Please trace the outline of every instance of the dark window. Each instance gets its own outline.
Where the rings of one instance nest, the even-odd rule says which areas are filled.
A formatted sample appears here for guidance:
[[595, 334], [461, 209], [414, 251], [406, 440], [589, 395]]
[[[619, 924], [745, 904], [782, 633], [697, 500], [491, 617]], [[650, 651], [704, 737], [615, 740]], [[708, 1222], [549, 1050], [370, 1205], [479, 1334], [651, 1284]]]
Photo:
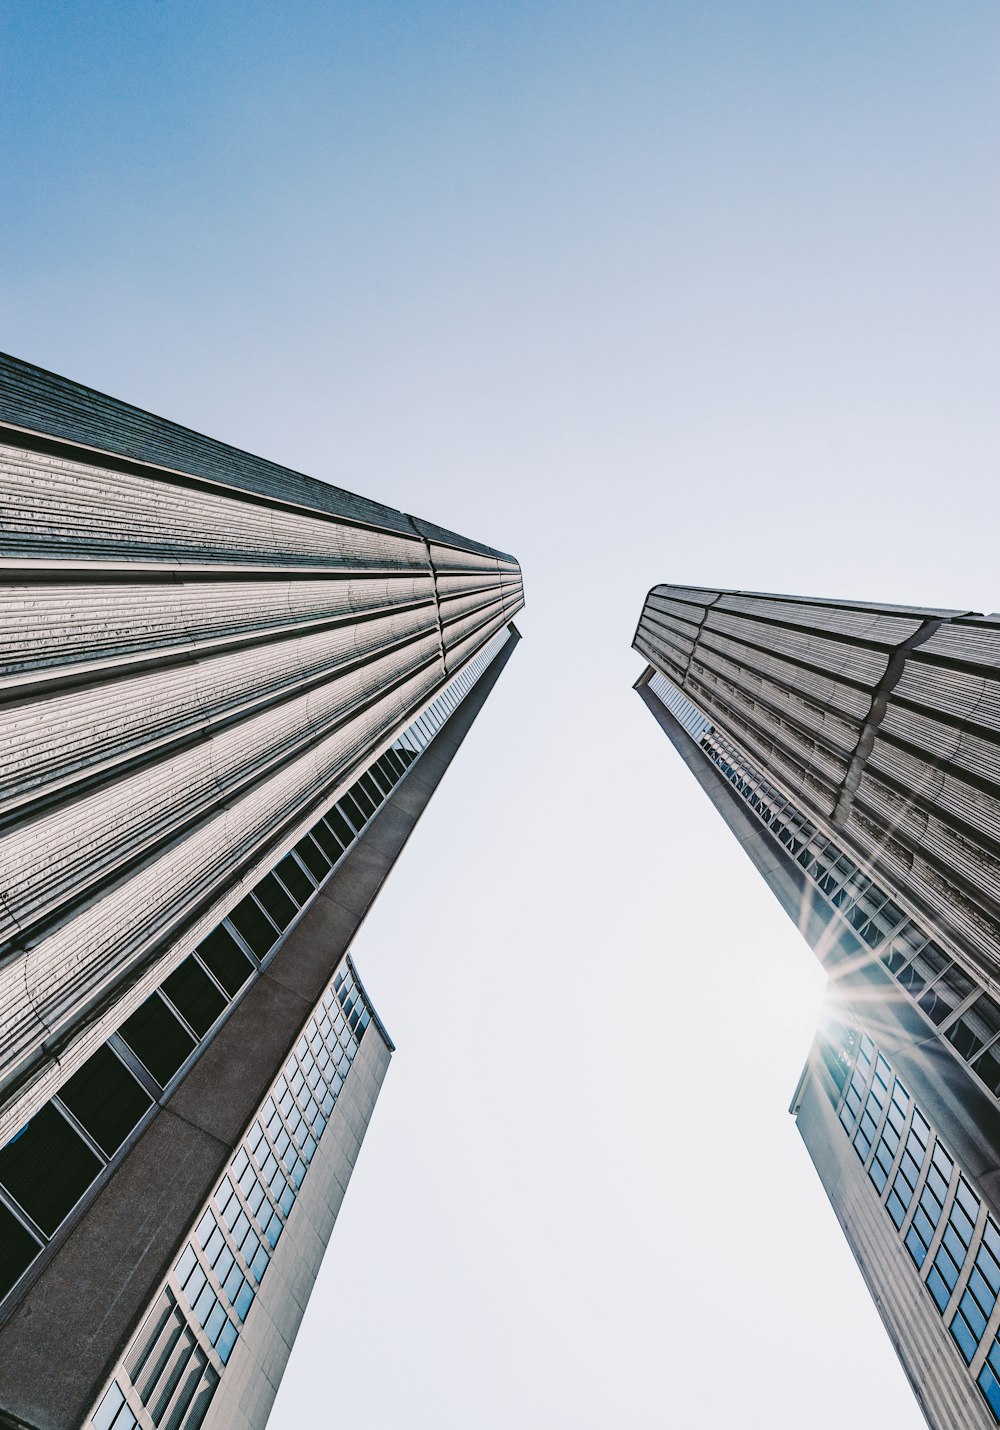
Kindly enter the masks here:
[[338, 802], [337, 809], [345, 814], [356, 830], [360, 832], [367, 821], [368, 814], [373, 811], [364, 811], [357, 801], [352, 797], [352, 793], [347, 793]]
[[0, 1300], [4, 1297], [39, 1252], [39, 1245], [7, 1208], [0, 1204]]
[[325, 821], [332, 829], [334, 833], [341, 843], [342, 847], [346, 849], [352, 842], [356, 836], [350, 825], [341, 812], [339, 807], [334, 807], [325, 817]]
[[203, 1037], [227, 1004], [227, 999], [193, 956], [185, 960], [162, 984], [163, 991], [199, 1037]]
[[0, 1153], [0, 1182], [47, 1236], [51, 1236], [72, 1208], [98, 1175], [102, 1164], [58, 1109], [50, 1103], [41, 1109], [22, 1131]]
[[383, 762], [387, 765], [391, 775], [394, 780], [398, 780], [406, 770], [407, 762], [402, 758], [400, 750], [395, 749], [388, 749], [382, 757]]
[[384, 798], [384, 794], [371, 771], [367, 771], [358, 781], [358, 785], [370, 798], [374, 807], [378, 806]]
[[291, 922], [297, 911], [295, 904], [273, 875], [268, 874], [255, 886], [253, 894], [279, 929], [284, 929]]
[[244, 939], [255, 956], [259, 959], [264, 956], [277, 940], [277, 932], [258, 905], [247, 895], [231, 912], [228, 917], [239, 933]]
[[122, 1143], [151, 1105], [152, 1099], [109, 1047], [102, 1045], [59, 1090], [58, 1095], [106, 1155], [110, 1157]]
[[899, 982], [915, 997], [925, 987], [925, 980], [919, 963], [915, 961], [900, 972], [898, 976]]
[[164, 1087], [195, 1046], [195, 1042], [160, 996], [155, 993], [119, 1028], [119, 1034], [160, 1085]]
[[331, 829], [327, 820], [322, 820], [312, 829], [312, 836], [319, 844], [331, 863], [335, 863], [340, 857], [347, 845]]
[[197, 953], [231, 998], [245, 984], [254, 969], [248, 958], [225, 928], [219, 927], [199, 945]]
[[297, 903], [301, 905], [309, 898], [314, 891], [314, 887], [302, 868], [292, 856], [288, 855], [277, 866], [276, 872]]
[[983, 993], [947, 1032], [947, 1036], [962, 1058], [968, 1060], [974, 1057], [1000, 1029], [1000, 1007]]
[[295, 846], [295, 851], [317, 881], [321, 881], [329, 871], [331, 866], [331, 861], [311, 836], [307, 835]]
[[391, 767], [384, 754], [371, 768], [369, 773], [375, 780], [385, 795], [391, 793], [395, 780]]

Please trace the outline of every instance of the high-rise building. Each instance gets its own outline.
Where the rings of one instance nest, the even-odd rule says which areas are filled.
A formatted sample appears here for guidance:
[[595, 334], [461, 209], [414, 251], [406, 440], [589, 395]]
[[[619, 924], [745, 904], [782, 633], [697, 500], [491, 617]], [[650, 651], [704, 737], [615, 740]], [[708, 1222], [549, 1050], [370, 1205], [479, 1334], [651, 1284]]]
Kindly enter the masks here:
[[0, 1425], [42, 1430], [188, 1430], [263, 1427], [393, 1050], [349, 955], [350, 942], [519, 638], [511, 620], [523, 603], [519, 566], [509, 555], [225, 445], [11, 358], [0, 358]]
[[973, 1430], [1000, 1422], [1000, 709], [1000, 616], [664, 586], [649, 591], [633, 644], [649, 663], [635, 687], [829, 974], [826, 1010], [792, 1104], [798, 1127], [921, 1406], [935, 1430]]

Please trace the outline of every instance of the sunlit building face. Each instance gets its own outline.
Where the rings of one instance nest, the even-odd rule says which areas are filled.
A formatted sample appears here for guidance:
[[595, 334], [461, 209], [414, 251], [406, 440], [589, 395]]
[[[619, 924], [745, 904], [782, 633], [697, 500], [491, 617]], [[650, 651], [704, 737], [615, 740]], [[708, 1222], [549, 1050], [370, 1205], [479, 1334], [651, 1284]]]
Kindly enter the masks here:
[[352, 939], [520, 637], [511, 621], [522, 605], [519, 564], [505, 553], [219, 443], [11, 358], [0, 357], [0, 491], [4, 589], [0, 605], [0, 1107], [0, 1422], [51, 1430], [230, 1430], [264, 1426], [394, 1049], [349, 953]]
[[971, 613], [665, 586], [649, 591], [633, 644], [648, 662], [637, 690], [829, 974], [827, 1005], [791, 1109], [926, 1418], [936, 1428], [1000, 1424], [1000, 1084], [1000, 621]]

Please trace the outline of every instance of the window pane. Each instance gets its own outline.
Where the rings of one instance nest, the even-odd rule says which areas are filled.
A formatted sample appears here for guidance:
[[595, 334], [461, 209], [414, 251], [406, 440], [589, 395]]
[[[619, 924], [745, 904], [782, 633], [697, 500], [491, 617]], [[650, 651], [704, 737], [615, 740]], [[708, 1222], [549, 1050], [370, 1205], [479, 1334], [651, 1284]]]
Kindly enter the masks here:
[[940, 1025], [972, 991], [974, 986], [971, 980], [956, 966], [952, 965], [938, 981], [933, 988], [928, 990], [919, 1000], [920, 1005], [936, 1025]]
[[195, 1041], [158, 994], [154, 993], [119, 1029], [120, 1036], [162, 1087], [166, 1084], [195, 1047]]
[[321, 881], [330, 870], [331, 862], [318, 845], [313, 837], [306, 835], [295, 847], [295, 851], [317, 881]]
[[380, 786], [370, 769], [359, 779], [358, 784], [369, 797], [376, 808], [382, 801], [385, 796]]
[[285, 929], [295, 916], [297, 909], [293, 901], [273, 876], [268, 874], [254, 887], [253, 894], [279, 929]]
[[60, 1098], [108, 1156], [116, 1151], [152, 1103], [152, 1099], [109, 1047], [103, 1046], [58, 1090]]
[[0, 1182], [47, 1236], [52, 1235], [64, 1218], [97, 1176], [102, 1164], [56, 1107], [48, 1103], [0, 1153]]
[[980, 996], [953, 1026], [947, 1031], [947, 1036], [962, 1057], [969, 1061], [1000, 1029], [1000, 1007], [985, 994]]
[[355, 839], [355, 833], [340, 811], [339, 807], [334, 807], [325, 817], [325, 821], [331, 828], [345, 849]]
[[358, 805], [349, 793], [343, 796], [338, 802], [337, 810], [344, 812], [356, 830], [360, 831], [366, 822], [366, 815], [362, 813]]
[[329, 826], [328, 820], [322, 820], [312, 829], [312, 835], [331, 862], [335, 863], [340, 857], [353, 835], [347, 840], [340, 839]]
[[0, 1300], [9, 1291], [40, 1250], [39, 1245], [7, 1208], [0, 1204]]
[[[361, 811], [363, 821], [367, 821], [374, 813], [376, 805], [359, 779], [352, 787], [349, 796], [345, 796], [345, 800], [349, 799], [353, 801]], [[353, 811], [348, 805], [347, 810], [348, 815], [353, 821], [354, 817]]]
[[277, 940], [277, 932], [258, 905], [248, 896], [239, 903], [228, 916], [234, 926], [247, 943], [254, 955], [259, 959], [265, 955]]
[[227, 1005], [227, 1000], [195, 959], [189, 956], [162, 984], [163, 991], [199, 1037], [202, 1037]]
[[288, 855], [278, 865], [276, 871], [279, 877], [300, 906], [310, 897], [314, 890], [314, 886], [298, 863], [292, 856]]
[[977, 1382], [988, 1402], [995, 1417], [1000, 1421], [1000, 1386], [989, 1365], [984, 1365]]
[[254, 969], [248, 958], [225, 928], [220, 926], [199, 945], [197, 953], [231, 998], [245, 984]]
[[881, 956], [893, 974], [897, 974], [900, 968], [912, 958], [914, 954], [926, 941], [923, 935], [919, 934], [917, 930], [911, 927], [907, 927], [894, 936], [890, 943], [883, 951]]
[[384, 753], [371, 768], [369, 772], [376, 780], [381, 790], [386, 794], [391, 793], [395, 780], [395, 776], [388, 758]]

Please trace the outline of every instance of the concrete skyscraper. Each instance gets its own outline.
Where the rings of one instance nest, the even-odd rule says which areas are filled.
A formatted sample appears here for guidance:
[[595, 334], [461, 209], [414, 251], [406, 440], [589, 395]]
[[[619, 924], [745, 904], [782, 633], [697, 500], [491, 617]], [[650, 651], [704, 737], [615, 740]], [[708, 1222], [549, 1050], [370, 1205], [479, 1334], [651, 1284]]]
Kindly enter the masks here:
[[939, 1430], [973, 1430], [1000, 1422], [1000, 708], [1000, 616], [662, 585], [648, 593], [633, 644], [648, 662], [636, 689], [829, 973], [826, 1010], [792, 1104], [797, 1125], [929, 1424]]
[[352, 938], [519, 638], [511, 620], [524, 602], [517, 561], [491, 548], [212, 440], [16, 360], [0, 357], [0, 1340], [0, 1424], [31, 1430], [257, 1428], [264, 1424], [393, 1049], [348, 954]]

